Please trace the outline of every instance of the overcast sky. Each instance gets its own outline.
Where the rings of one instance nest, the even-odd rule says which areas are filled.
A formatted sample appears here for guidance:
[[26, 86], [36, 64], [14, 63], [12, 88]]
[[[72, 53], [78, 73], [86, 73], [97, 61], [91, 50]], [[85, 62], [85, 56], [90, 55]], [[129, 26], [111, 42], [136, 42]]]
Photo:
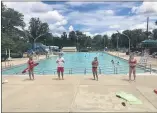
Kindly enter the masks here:
[[154, 23], [157, 18], [157, 2], [4, 2], [5, 5], [10, 8], [13, 8], [18, 11], [24, 14], [24, 20], [27, 24], [26, 29], [28, 26], [28, 24], [31, 17], [38, 17], [43, 21], [41, 22], [46, 22], [49, 24], [50, 30], [53, 34], [54, 35], [61, 35], [64, 31], [67, 32], [74, 30], [79, 30], [87, 34], [92, 36], [97, 34], [101, 34], [103, 35], [105, 34], [110, 35], [118, 30], [121, 31], [128, 29], [132, 29], [139, 28], [146, 30], [146, 20], [148, 15], [150, 18], [150, 22], [149, 29], [151, 30], [155, 28], [157, 28]]

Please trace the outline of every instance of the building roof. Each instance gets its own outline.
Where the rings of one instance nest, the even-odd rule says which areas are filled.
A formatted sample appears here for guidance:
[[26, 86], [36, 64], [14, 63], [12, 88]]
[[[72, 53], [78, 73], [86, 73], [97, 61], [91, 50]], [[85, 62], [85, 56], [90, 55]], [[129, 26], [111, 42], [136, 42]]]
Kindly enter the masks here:
[[64, 47], [61, 49], [76, 49], [76, 47]]
[[152, 43], [157, 44], [157, 40], [145, 40], [141, 42], [147, 44], [148, 44]]

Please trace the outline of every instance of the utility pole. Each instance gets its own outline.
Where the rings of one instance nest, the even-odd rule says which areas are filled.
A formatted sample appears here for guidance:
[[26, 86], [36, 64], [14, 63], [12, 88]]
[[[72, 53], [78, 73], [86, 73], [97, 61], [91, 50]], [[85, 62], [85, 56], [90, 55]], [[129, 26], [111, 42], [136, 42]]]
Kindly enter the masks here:
[[147, 40], [148, 38], [148, 34], [149, 36], [148, 31], [149, 27], [148, 29], [149, 23], [149, 17], [147, 17]]
[[10, 48], [9, 50], [9, 55], [8, 60], [11, 60], [10, 53]]
[[6, 50], [6, 56], [7, 54], [7, 48]]

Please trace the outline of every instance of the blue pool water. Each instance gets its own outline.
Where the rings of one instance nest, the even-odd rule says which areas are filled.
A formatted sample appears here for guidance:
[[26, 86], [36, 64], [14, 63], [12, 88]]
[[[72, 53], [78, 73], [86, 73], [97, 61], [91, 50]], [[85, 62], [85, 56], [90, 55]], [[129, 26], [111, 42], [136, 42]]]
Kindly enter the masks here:
[[[86, 71], [86, 74], [92, 73], [91, 67], [92, 69], [91, 63], [96, 56], [98, 57], [99, 65], [99, 72], [101, 72], [103, 74], [127, 74], [129, 69], [128, 66], [128, 62], [124, 60], [110, 55], [106, 53], [98, 52], [100, 53], [93, 53], [95, 52], [89, 53], [81, 52], [78, 52], [74, 53], [64, 53], [65, 64], [64, 65], [65, 70], [65, 74], [70, 74], [68, 73], [77, 74], [84, 74]], [[56, 74], [56, 66], [57, 68], [56, 60], [58, 56], [55, 56], [48, 59], [40, 61], [38, 66], [34, 68], [36, 69], [34, 70], [35, 74], [43, 75], [50, 74]], [[10, 75], [21, 74], [21, 72], [28, 66], [25, 64], [17, 67], [14, 67], [10, 69], [3, 71], [2, 70], [2, 75]], [[115, 65], [116, 68], [112, 65], [111, 60], [114, 60], [115, 63], [119, 62], [119, 65]], [[137, 73], [144, 73], [144, 70], [137, 68]]]

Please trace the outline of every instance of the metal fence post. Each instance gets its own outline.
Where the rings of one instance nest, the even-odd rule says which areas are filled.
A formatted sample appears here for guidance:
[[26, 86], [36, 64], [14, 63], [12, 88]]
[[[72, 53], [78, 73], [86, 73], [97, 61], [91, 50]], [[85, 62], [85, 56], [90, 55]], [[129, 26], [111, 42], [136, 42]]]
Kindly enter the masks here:
[[114, 75], [115, 73], [115, 65], [114, 67]]
[[86, 69], [85, 67], [84, 74], [86, 74]]
[[43, 74], [44, 76], [44, 72], [43, 70]]
[[144, 70], [146, 73], [146, 66], [145, 64]]
[[99, 74], [101, 74], [101, 68], [99, 66]]
[[151, 63], [150, 65], [150, 73], [151, 75], [152, 68], [151, 67]]
[[116, 74], [118, 74], [117, 67], [116, 68], [115, 72], [116, 70]]

